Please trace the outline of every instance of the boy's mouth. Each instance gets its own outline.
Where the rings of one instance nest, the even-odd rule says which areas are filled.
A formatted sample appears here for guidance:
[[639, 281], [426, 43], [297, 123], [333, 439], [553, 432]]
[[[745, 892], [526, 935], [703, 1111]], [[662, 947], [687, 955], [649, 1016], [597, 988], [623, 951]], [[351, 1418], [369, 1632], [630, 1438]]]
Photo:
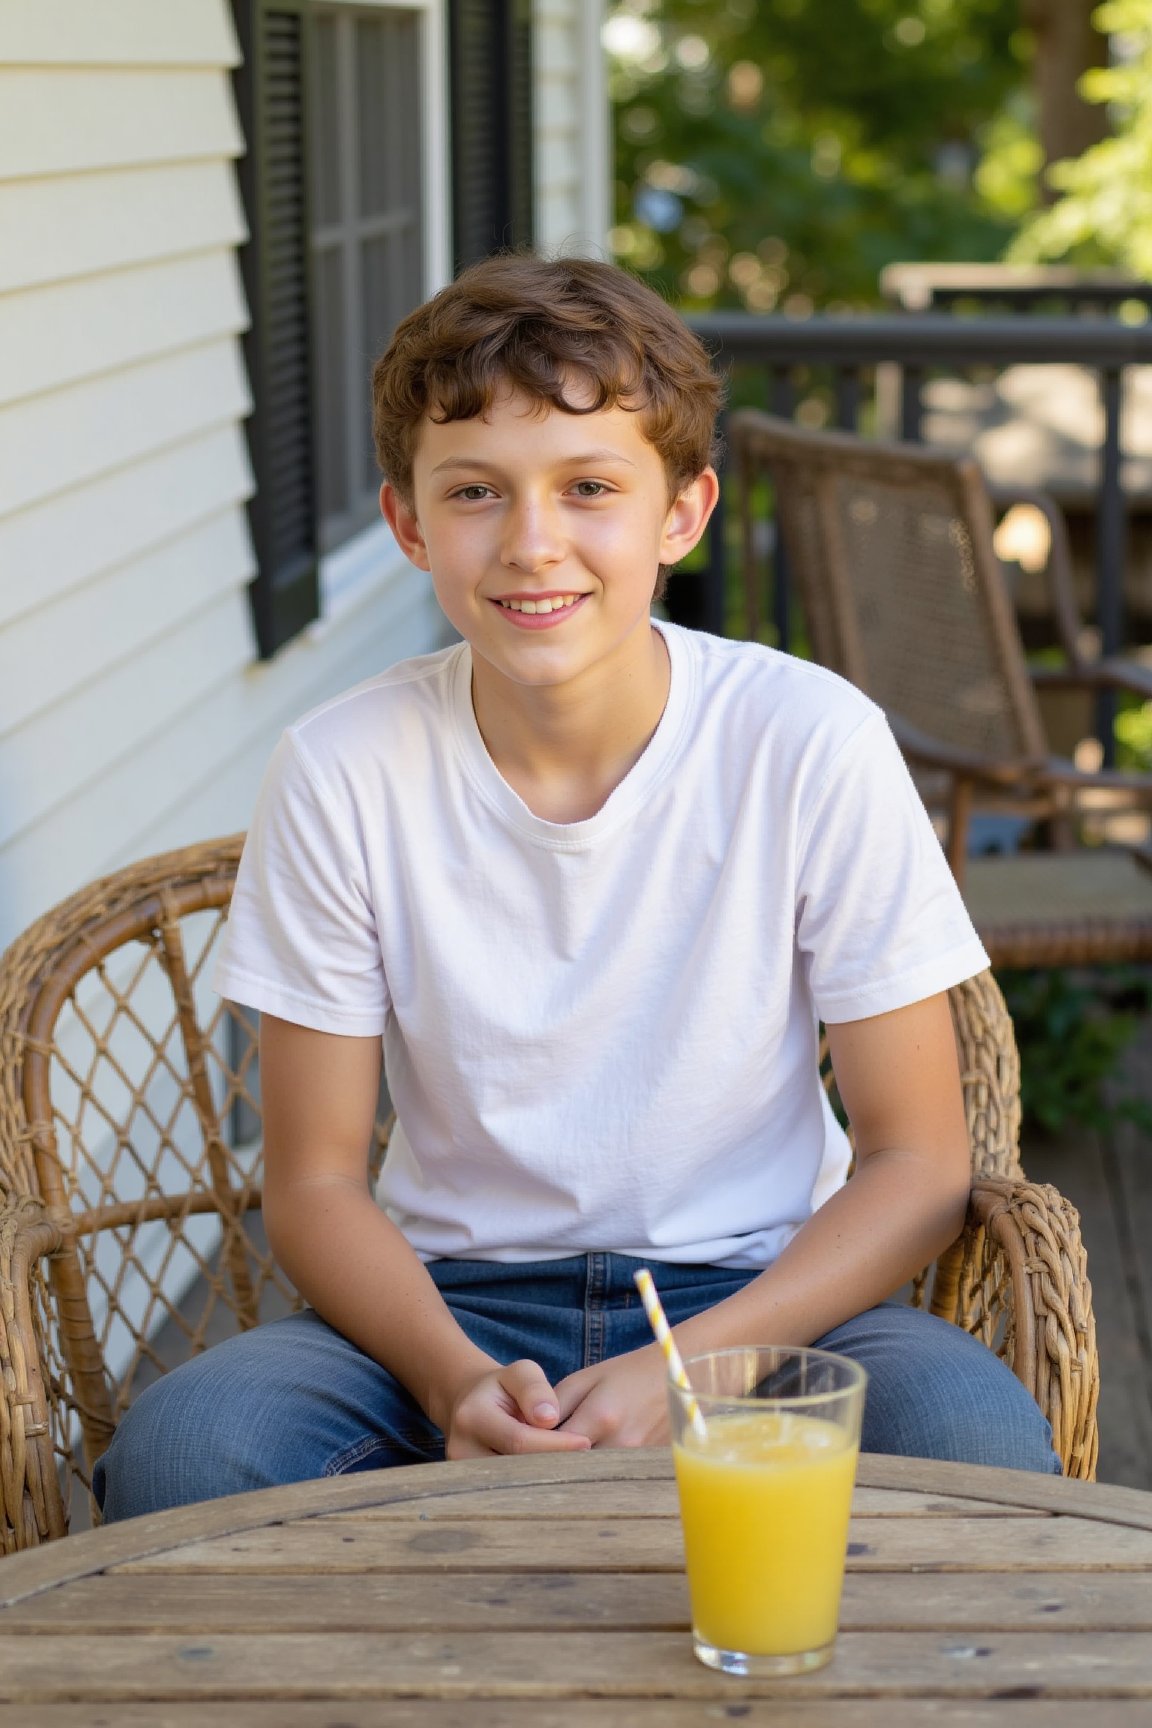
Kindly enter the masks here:
[[518, 599], [498, 599], [497, 604], [506, 609], [523, 612], [532, 615], [570, 609], [581, 596], [569, 594], [562, 596], [542, 596], [532, 599], [528, 598]]
[[497, 598], [492, 602], [509, 622], [520, 628], [538, 629], [547, 628], [561, 623], [575, 612], [588, 597], [586, 593], [559, 594]]

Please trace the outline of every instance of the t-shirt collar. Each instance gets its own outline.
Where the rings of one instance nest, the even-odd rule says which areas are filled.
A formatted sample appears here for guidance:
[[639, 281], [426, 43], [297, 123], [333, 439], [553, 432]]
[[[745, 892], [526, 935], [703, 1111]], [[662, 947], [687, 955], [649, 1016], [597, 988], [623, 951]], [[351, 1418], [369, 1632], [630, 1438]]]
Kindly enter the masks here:
[[684, 629], [653, 618], [665, 642], [670, 662], [670, 685], [664, 711], [644, 751], [598, 811], [588, 819], [569, 824], [558, 824], [535, 815], [498, 771], [487, 750], [476, 721], [471, 698], [472, 658], [469, 643], [460, 643], [451, 669], [451, 706], [456, 745], [464, 772], [478, 792], [506, 823], [540, 843], [564, 849], [580, 847], [606, 835], [626, 820], [649, 796], [673, 766], [686, 733], [695, 696], [695, 663]]

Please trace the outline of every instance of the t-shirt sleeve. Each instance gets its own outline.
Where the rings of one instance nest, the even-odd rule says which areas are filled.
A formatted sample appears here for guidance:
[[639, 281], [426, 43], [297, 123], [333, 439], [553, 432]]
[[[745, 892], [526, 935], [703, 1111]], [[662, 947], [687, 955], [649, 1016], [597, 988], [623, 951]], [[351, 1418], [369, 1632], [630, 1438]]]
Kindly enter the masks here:
[[849, 1021], [900, 1008], [940, 992], [988, 967], [988, 958], [974, 930], [939, 841], [884, 716], [877, 710], [860, 724], [834, 757], [798, 835], [796, 940], [817, 1013], [826, 1023]]
[[299, 743], [287, 732], [281, 739], [269, 765], [243, 852], [223, 943], [213, 975], [214, 988], [227, 999], [310, 1028], [353, 1036], [381, 1035], [390, 1003], [361, 847], [357, 844], [354, 820], [317, 781]]

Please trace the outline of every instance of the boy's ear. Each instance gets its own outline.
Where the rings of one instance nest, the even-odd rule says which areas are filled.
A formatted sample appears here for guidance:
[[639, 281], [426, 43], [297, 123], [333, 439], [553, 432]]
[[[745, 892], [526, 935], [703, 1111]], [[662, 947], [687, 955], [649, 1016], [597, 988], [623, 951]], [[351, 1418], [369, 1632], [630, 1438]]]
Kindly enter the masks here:
[[689, 553], [701, 539], [719, 497], [719, 481], [714, 469], [708, 466], [680, 493], [671, 506], [665, 521], [660, 548], [660, 563], [666, 565], [675, 564]]
[[386, 480], [382, 485], [379, 494], [381, 511], [406, 557], [418, 568], [425, 571], [430, 571], [430, 561], [421, 530], [414, 509], [405, 502], [392, 484]]

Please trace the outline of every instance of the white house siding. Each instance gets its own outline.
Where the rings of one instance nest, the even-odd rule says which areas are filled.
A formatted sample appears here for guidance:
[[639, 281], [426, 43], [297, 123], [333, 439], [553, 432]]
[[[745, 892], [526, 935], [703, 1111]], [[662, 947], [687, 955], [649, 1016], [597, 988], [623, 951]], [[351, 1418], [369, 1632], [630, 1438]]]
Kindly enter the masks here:
[[248, 320], [235, 253], [245, 234], [233, 163], [243, 148], [228, 77], [239, 56], [226, 0], [0, 0], [0, 947], [54, 901], [97, 874], [147, 852], [245, 826], [263, 765], [283, 724], [310, 704], [402, 655], [431, 647], [441, 629], [424, 580], [389, 560], [341, 611], [262, 666], [256, 660], [245, 586], [255, 572], [243, 506], [252, 486], [242, 429], [250, 403], [239, 340]]
[[535, 222], [537, 246], [549, 252], [567, 251], [607, 256], [610, 185], [609, 123], [603, 52], [599, 42], [604, 0], [534, 0], [535, 120]]

